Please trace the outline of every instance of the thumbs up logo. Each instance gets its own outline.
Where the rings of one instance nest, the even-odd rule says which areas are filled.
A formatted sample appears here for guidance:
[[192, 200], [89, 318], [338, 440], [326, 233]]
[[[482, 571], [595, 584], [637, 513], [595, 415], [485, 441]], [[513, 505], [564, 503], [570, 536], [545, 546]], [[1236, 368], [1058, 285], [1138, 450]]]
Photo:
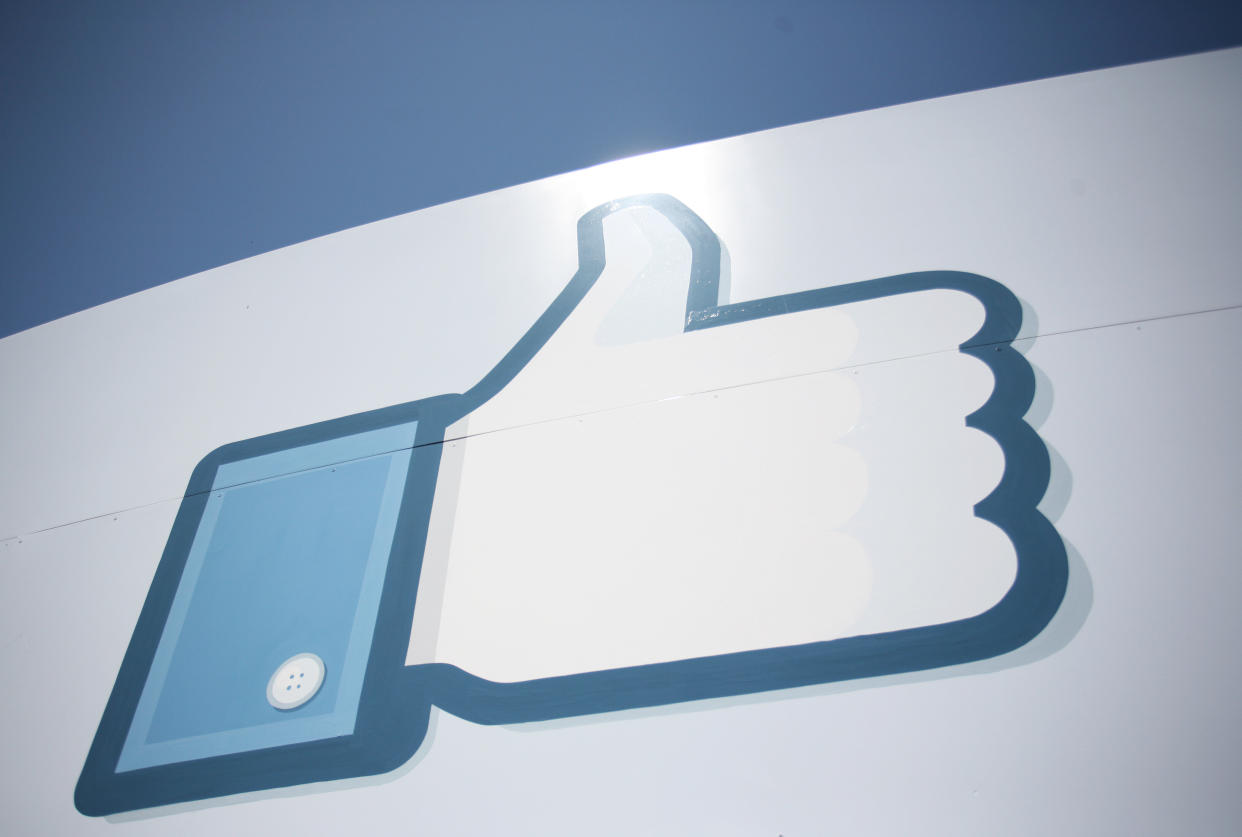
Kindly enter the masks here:
[[432, 705], [482, 725], [538, 721], [941, 667], [992, 657], [1020, 647], [1042, 630], [1060, 606], [1067, 580], [1066, 548], [1037, 508], [1050, 476], [1047, 449], [1023, 419], [1034, 392], [1033, 370], [1011, 344], [1022, 322], [1014, 295], [993, 279], [948, 270], [905, 274], [739, 302], [729, 302], [723, 245], [706, 223], [672, 196], [644, 194], [597, 207], [578, 221], [579, 269], [552, 304], [489, 373], [467, 390], [226, 445], [202, 459], [191, 478], [77, 786], [74, 803], [85, 814], [98, 815], [243, 792], [386, 772], [406, 761], [423, 741]]

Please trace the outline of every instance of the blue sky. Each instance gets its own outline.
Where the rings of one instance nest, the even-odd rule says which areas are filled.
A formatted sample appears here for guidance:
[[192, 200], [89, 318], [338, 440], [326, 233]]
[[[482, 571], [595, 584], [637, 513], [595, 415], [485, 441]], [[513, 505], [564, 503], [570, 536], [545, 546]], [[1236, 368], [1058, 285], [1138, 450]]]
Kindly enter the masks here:
[[730, 2], [726, 0], [469, 2], [134, 2], [10, 2], [0, 12], [0, 208], [0, 337], [186, 275], [320, 235], [438, 203], [643, 152], [946, 94], [1242, 44], [1242, 3], [1156, 0], [915, 0]]

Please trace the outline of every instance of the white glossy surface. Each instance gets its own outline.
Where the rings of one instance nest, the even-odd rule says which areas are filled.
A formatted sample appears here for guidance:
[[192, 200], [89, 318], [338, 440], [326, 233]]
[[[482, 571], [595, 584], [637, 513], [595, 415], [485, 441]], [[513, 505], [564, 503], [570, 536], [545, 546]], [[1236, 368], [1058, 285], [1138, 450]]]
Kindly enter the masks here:
[[[586, 210], [625, 194], [671, 192], [701, 215], [728, 244], [733, 301], [912, 271], [944, 268], [979, 272], [1004, 282], [1035, 311], [1023, 333], [1050, 333], [1241, 304], [1238, 194], [1242, 194], [1242, 96], [1237, 96], [1242, 50], [1230, 50], [965, 94], [836, 118], [626, 160], [401, 216], [249, 259], [110, 303], [0, 341], [0, 373], [11, 408], [0, 414], [0, 457], [12, 476], [0, 482], [0, 538], [179, 496], [195, 463], [215, 446], [290, 427], [469, 387], [491, 368], [563, 287], [576, 268], [575, 222]], [[906, 355], [938, 348], [911, 333]]]
[[[0, 418], [0, 533], [0, 607], [0, 652], [10, 688], [0, 689], [0, 831], [15, 834], [158, 834], [385, 833], [547, 835], [960, 834], [1231, 834], [1242, 819], [1242, 730], [1236, 722], [1242, 671], [1233, 639], [1242, 633], [1242, 564], [1237, 561], [1237, 513], [1242, 495], [1242, 399], [1235, 368], [1242, 351], [1239, 122], [1242, 51], [1234, 50], [886, 109], [659, 156], [670, 164], [628, 161], [372, 225], [161, 287], [0, 341], [6, 407]], [[933, 266], [978, 271], [1008, 283], [1039, 317], [1022, 347], [1040, 375], [1029, 419], [1054, 451], [1053, 482], [1042, 505], [1072, 549], [1068, 603], [1043, 636], [1007, 657], [955, 669], [509, 729], [480, 726], [438, 714], [431, 737], [408, 766], [379, 779], [340, 782], [95, 821], [74, 811], [71, 794], [179, 504], [191, 467], [215, 444], [471, 385], [534, 319], [574, 270], [572, 223], [583, 210], [618, 193], [652, 189], [674, 192], [711, 222], [729, 244], [735, 300]], [[879, 394], [919, 399], [928, 339], [870, 327], [858, 311], [856, 354], [876, 335], [898, 361], [859, 368], [860, 406], [898, 415]], [[866, 508], [898, 457], [867, 449], [862, 424], [846, 443], [868, 459], [868, 496], [851, 520], [872, 535], [885, 528]], [[593, 433], [625, 411], [612, 410], [567, 433]]]
[[387, 833], [414, 825], [429, 834], [569, 835], [819, 833], [829, 829], [887, 835], [943, 831], [968, 834], [1127, 833], [1227, 833], [1242, 814], [1234, 780], [1242, 768], [1235, 704], [1242, 673], [1232, 640], [1242, 632], [1242, 567], [1236, 560], [1236, 508], [1242, 493], [1242, 453], [1236, 441], [1242, 406], [1237, 388], [1221, 387], [1242, 347], [1242, 314], [1236, 310], [1048, 337], [1029, 345], [1029, 357], [1056, 386], [1041, 393], [1041, 431], [1072, 470], [1061, 470], [1046, 506], [1075, 550], [1071, 600], [1044, 637], [1008, 658], [947, 671], [530, 726], [480, 727], [440, 713], [432, 736], [409, 766], [380, 780], [334, 783], [292, 793], [258, 794], [202, 806], [182, 806], [110, 821], [86, 819], [72, 810], [71, 792], [177, 506], [168, 503], [0, 544], [0, 623], [6, 671], [15, 682], [42, 683], [45, 689], [0, 689], [0, 716], [9, 756], [3, 769], [3, 824], [9, 833], [264, 834], [276, 824], [322, 835], [359, 827]]

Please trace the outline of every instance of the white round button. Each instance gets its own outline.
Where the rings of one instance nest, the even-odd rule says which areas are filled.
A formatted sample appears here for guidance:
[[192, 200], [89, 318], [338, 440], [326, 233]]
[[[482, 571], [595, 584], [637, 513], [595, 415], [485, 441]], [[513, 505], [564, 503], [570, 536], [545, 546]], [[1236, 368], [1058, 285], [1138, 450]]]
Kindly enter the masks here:
[[302, 653], [292, 657], [280, 665], [269, 681], [267, 688], [267, 701], [278, 710], [290, 710], [300, 706], [312, 698], [324, 683], [325, 666], [321, 658], [312, 653]]

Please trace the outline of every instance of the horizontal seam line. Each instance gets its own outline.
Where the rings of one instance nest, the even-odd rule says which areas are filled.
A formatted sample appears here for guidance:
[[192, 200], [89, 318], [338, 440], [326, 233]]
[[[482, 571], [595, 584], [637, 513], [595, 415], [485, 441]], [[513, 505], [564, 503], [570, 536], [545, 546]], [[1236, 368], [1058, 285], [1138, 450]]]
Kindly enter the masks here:
[[[394, 453], [534, 427], [546, 424], [601, 415], [606, 413], [646, 406], [676, 399], [697, 396], [841, 371], [856, 369], [961, 351], [960, 347], [954, 347], [780, 376], [607, 407], [599, 409], [531, 421], [453, 437], [446, 436], [440, 440], [388, 450], [236, 483], [173, 496], [147, 502], [1, 538], [1, 544], [83, 523], [140, 510], [172, 501], [180, 501], [216, 490], [224, 490], [330, 467], [334, 467]], [[1242, 303], [1198, 310], [1059, 330], [1005, 340], [963, 344], [961, 348], [977, 348], [995, 345], [1030, 343], [1046, 338], [1210, 314], [1242, 309]]]

